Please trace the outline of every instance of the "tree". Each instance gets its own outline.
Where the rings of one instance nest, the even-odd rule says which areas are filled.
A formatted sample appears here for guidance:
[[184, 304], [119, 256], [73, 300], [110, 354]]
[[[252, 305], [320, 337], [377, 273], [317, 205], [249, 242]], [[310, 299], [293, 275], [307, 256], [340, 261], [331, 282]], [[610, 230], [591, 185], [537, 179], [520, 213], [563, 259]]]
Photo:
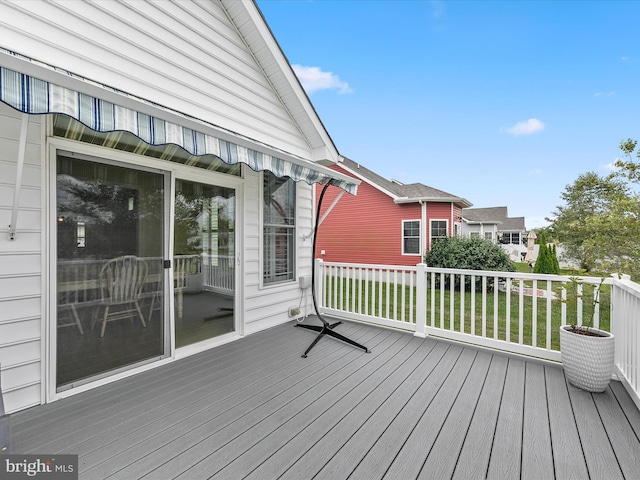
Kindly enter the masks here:
[[[599, 234], [598, 230], [604, 227], [605, 217], [613, 210], [616, 203], [630, 198], [630, 190], [626, 182], [614, 175], [601, 176], [594, 172], [589, 172], [580, 175], [572, 185], [567, 185], [561, 196], [565, 204], [557, 207], [553, 213], [554, 218], [549, 219], [554, 236], [563, 245], [566, 259], [576, 261], [583, 270], [590, 271], [595, 267], [597, 261], [591, 248], [585, 250]], [[595, 222], [596, 216], [601, 218]]]
[[581, 267], [589, 271], [604, 271], [630, 274], [635, 279], [640, 278], [640, 196], [632, 188], [633, 184], [640, 184], [640, 161], [634, 160], [634, 156], [640, 160], [640, 150], [636, 150], [637, 141], [629, 139], [619, 144], [625, 159], [618, 159], [616, 163], [617, 171], [607, 176], [600, 176], [592, 172], [580, 175], [573, 185], [568, 185], [562, 195], [565, 205], [557, 207], [555, 218], [550, 220], [556, 237], [562, 242], [569, 258], [578, 261]]
[[555, 272], [553, 273], [559, 274], [560, 272], [560, 268], [559, 261], [557, 257], [557, 251], [556, 244], [553, 244], [552, 251], [552, 256], [554, 263]]
[[548, 246], [546, 242], [546, 237], [544, 232], [542, 232], [539, 238], [539, 250], [533, 271], [533, 273], [548, 274], [559, 274], [559, 265], [553, 249]]

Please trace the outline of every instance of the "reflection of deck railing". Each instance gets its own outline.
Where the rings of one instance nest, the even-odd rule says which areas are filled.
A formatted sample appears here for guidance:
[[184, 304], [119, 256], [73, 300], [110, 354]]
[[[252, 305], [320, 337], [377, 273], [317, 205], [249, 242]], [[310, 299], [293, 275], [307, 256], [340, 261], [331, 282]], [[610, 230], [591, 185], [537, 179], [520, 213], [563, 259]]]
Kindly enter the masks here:
[[226, 294], [233, 293], [235, 285], [235, 277], [234, 256], [208, 255], [182, 255], [174, 257], [174, 276], [176, 288], [192, 293], [203, 290]]
[[235, 260], [233, 255], [219, 255], [215, 256], [209, 255], [203, 255], [203, 262], [202, 266], [203, 280], [205, 288], [221, 293], [225, 293], [229, 294], [234, 292], [235, 288]]
[[[207, 290], [222, 293], [233, 293], [235, 286], [234, 256], [188, 255], [175, 255], [173, 262], [174, 289], [179, 290]], [[99, 300], [98, 279], [100, 271], [110, 259], [79, 259], [58, 261], [57, 268], [58, 300], [59, 305], [94, 302]], [[162, 291], [160, 281], [162, 277], [163, 261], [161, 257], [143, 257], [149, 268], [148, 277], [146, 283], [145, 292], [157, 292]]]
[[[110, 259], [60, 260], [57, 265], [57, 304], [60, 310], [58, 321], [58, 327], [75, 326], [83, 333], [82, 323], [78, 312], [80, 307], [90, 307], [100, 304], [100, 291], [99, 278], [100, 272]], [[173, 284], [178, 318], [182, 318], [184, 294], [209, 291], [227, 295], [233, 295], [235, 281], [234, 256], [188, 255], [175, 255], [173, 261]], [[148, 273], [145, 279], [141, 299], [146, 301], [145, 314], [150, 319], [153, 311], [161, 308], [162, 300], [164, 267], [162, 257], [141, 257], [148, 265]]]

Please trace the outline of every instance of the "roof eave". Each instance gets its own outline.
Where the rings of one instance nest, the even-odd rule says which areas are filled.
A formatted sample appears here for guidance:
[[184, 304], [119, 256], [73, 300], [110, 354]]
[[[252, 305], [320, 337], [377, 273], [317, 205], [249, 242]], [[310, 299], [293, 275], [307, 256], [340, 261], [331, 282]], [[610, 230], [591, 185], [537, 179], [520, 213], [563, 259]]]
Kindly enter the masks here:
[[[240, 11], [242, 6], [242, 14], [243, 20], [251, 20], [246, 22], [235, 22], [246, 42], [258, 41], [264, 48], [251, 48], [255, 52], [261, 52], [255, 58], [262, 68], [294, 121], [310, 147], [310, 160], [326, 165], [339, 163], [339, 153], [332, 139], [301, 84], [285, 54], [276, 39], [255, 0], [248, 2], [238, 2], [234, 0], [221, 0], [225, 8], [229, 13], [231, 7]], [[264, 68], [264, 62], [269, 63], [268, 57], [280, 67], [270, 76]], [[255, 28], [244, 31], [245, 26], [254, 24]], [[272, 78], [273, 75], [282, 77]]]
[[452, 203], [461, 205], [463, 209], [473, 204], [466, 199], [459, 197], [399, 197], [394, 199], [394, 203], [398, 204], [413, 203], [431, 202], [438, 203]]
[[504, 222], [498, 221], [471, 221], [464, 218], [462, 220], [466, 223], [470, 225], [502, 225], [503, 223]]

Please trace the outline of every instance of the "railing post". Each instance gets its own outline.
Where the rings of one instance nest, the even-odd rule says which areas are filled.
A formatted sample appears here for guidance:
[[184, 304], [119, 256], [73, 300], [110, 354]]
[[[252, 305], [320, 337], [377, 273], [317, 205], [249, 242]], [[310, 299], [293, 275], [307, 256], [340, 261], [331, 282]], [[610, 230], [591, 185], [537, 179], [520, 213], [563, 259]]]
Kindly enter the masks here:
[[320, 311], [324, 306], [324, 297], [326, 285], [326, 282], [323, 281], [324, 275], [323, 259], [318, 258], [313, 261], [315, 261], [315, 280], [314, 278], [315, 290], [316, 306]]
[[628, 353], [625, 345], [626, 337], [624, 329], [628, 326], [625, 323], [625, 316], [627, 313], [623, 308], [623, 293], [618, 284], [630, 281], [630, 275], [624, 275], [612, 274], [613, 281], [611, 285], [610, 310], [610, 321], [609, 330], [614, 336], [615, 340], [614, 359], [614, 363], [617, 369], [620, 369], [622, 374], [626, 375], [627, 371], [627, 367], [625, 363], [625, 357]]
[[426, 338], [427, 303], [426, 286], [426, 270], [427, 264], [421, 263], [416, 265], [416, 320], [415, 318], [416, 323], [415, 336]]

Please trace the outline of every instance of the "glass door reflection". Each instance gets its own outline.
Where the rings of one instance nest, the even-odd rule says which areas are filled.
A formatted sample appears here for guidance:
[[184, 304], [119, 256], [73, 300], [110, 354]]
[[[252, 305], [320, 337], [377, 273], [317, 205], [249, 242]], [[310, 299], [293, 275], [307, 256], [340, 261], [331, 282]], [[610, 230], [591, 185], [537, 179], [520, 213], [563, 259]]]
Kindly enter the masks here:
[[177, 179], [175, 199], [174, 250], [175, 339], [177, 348], [204, 341], [235, 330], [234, 311], [235, 277], [235, 189]]
[[56, 256], [57, 276], [56, 383], [59, 391], [70, 388], [166, 355], [165, 318], [161, 307], [164, 303], [163, 256], [165, 241], [164, 174], [104, 163], [95, 159], [60, 152], [57, 157], [56, 191], [57, 195], [56, 228], [57, 247]]

